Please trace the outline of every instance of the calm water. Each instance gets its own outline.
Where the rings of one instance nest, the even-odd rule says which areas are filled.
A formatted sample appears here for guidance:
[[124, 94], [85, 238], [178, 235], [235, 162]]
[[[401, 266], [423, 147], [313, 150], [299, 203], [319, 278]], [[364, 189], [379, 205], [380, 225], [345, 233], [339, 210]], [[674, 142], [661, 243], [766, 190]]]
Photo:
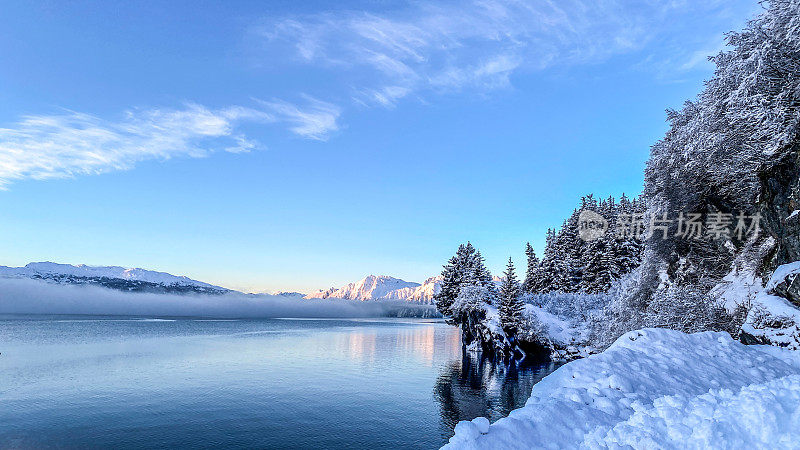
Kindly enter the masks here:
[[458, 330], [441, 322], [421, 320], [318, 320], [282, 319], [225, 321], [95, 317], [0, 316], [0, 447], [190, 447], [387, 448], [435, 448], [447, 442], [457, 421], [486, 415], [493, 421], [525, 403], [533, 384], [556, 367], [549, 364], [520, 368], [497, 366], [463, 357]]

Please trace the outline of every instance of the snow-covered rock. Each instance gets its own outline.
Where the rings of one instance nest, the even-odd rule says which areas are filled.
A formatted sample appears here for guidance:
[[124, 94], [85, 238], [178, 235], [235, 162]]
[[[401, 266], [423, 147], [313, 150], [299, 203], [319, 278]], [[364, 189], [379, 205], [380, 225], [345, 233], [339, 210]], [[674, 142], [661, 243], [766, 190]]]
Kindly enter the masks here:
[[50, 262], [28, 263], [25, 267], [14, 267], [0, 266], [0, 277], [7, 278], [30, 278], [65, 284], [96, 284], [115, 289], [130, 291], [155, 291], [214, 293], [228, 293], [228, 289], [191, 279], [184, 276], [178, 276], [163, 272], [152, 271], [139, 268], [128, 268], [117, 266], [97, 266], [61, 264]]
[[575, 342], [577, 335], [581, 333], [571, 322], [561, 317], [555, 315], [538, 306], [525, 304], [524, 316], [528, 323], [534, 322], [539, 328], [530, 330], [535, 333], [541, 339], [546, 340], [552, 350], [559, 348], [564, 348]]
[[324, 299], [331, 298], [363, 301], [368, 300], [400, 300], [428, 304], [432, 302], [433, 297], [441, 288], [441, 276], [428, 278], [423, 284], [406, 281], [388, 276], [380, 276], [371, 275], [340, 288], [332, 288], [307, 295], [306, 299]]
[[[466, 324], [462, 325], [462, 340], [466, 346], [467, 350], [473, 353], [478, 353], [487, 352], [492, 355], [508, 357], [514, 355], [519, 358], [525, 356], [525, 353], [517, 346], [515, 342], [511, 342], [502, 327], [500, 321], [499, 313], [497, 308], [488, 304], [481, 304], [480, 309], [472, 308], [476, 312], [480, 311], [482, 317], [478, 320], [469, 320]], [[455, 304], [454, 308], [459, 308]]]
[[455, 435], [444, 448], [454, 449], [607, 448], [797, 448], [800, 434], [800, 353], [769, 346], [745, 346], [721, 332], [703, 332], [690, 335], [665, 329], [645, 329], [624, 334], [605, 352], [566, 364], [535, 385], [526, 406], [497, 421], [483, 435], [474, 421], [458, 423]]
[[482, 353], [496, 357], [512, 359], [524, 359], [531, 349], [540, 356], [545, 351], [538, 345], [525, 349], [513, 334], [508, 335], [502, 327], [498, 307], [485, 301], [492, 295], [489, 288], [485, 286], [463, 286], [450, 308], [453, 317], [461, 329], [461, 340], [467, 351], [474, 353]]
[[757, 295], [753, 301], [747, 317], [741, 331], [741, 338], [743, 342], [753, 344], [766, 344], [795, 349], [800, 349], [800, 309], [791, 300], [797, 301], [800, 287], [800, 262], [792, 262], [778, 267], [767, 283], [764, 290]]
[[780, 296], [788, 300], [794, 304], [800, 307], [800, 261], [782, 265], [777, 268], [773, 274], [765, 287], [768, 293]]
[[545, 357], [554, 361], [569, 361], [602, 350], [597, 348], [596, 336], [592, 336], [592, 325], [614, 298], [612, 294], [604, 293], [591, 294], [576, 293], [550, 292], [543, 294], [527, 294], [522, 298], [526, 302], [523, 317], [523, 322], [517, 336], [522, 345], [530, 344], [531, 349], [545, 352], [538, 357]]
[[763, 292], [755, 298], [741, 331], [741, 338], [743, 342], [750, 344], [767, 344], [796, 350], [800, 349], [800, 310], [786, 299]]

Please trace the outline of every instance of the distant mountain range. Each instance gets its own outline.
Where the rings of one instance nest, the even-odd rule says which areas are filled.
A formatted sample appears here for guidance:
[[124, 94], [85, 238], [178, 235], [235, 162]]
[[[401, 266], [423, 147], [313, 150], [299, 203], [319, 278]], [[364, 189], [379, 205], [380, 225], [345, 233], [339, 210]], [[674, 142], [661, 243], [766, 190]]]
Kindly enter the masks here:
[[153, 271], [137, 268], [127, 268], [116, 266], [94, 266], [61, 264], [50, 262], [28, 263], [25, 267], [14, 267], [0, 266], [0, 277], [7, 278], [24, 278], [44, 280], [61, 284], [90, 285], [96, 285], [123, 291], [137, 292], [185, 294], [195, 293], [216, 295], [232, 292], [228, 289], [195, 280], [182, 276], [177, 276], [162, 272]]
[[[128, 268], [117, 266], [97, 266], [61, 264], [50, 262], [34, 262], [22, 267], [0, 266], [0, 278], [23, 278], [41, 280], [53, 283], [76, 285], [95, 285], [122, 291], [137, 292], [182, 294], [198, 294], [219, 295], [235, 291], [181, 276], [138, 268]], [[274, 295], [301, 300], [306, 299], [342, 299], [360, 301], [383, 300], [394, 300], [422, 304], [432, 304], [434, 295], [441, 289], [442, 276], [430, 277], [422, 283], [410, 282], [388, 276], [370, 275], [358, 281], [339, 288], [333, 288], [308, 295], [295, 292], [280, 292]]]
[[429, 278], [423, 283], [410, 282], [388, 276], [370, 275], [358, 281], [339, 288], [332, 288], [308, 295], [305, 299], [322, 299], [333, 298], [362, 301], [375, 300], [400, 300], [431, 305], [434, 294], [439, 293], [442, 277], [440, 276]]

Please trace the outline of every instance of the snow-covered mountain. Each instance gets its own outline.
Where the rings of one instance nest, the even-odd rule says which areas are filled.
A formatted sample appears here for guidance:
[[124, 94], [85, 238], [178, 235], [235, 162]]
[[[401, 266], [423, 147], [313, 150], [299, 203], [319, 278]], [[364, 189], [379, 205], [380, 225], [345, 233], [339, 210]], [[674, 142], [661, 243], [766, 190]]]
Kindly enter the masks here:
[[370, 275], [360, 280], [338, 289], [334, 288], [305, 296], [308, 298], [336, 298], [352, 300], [376, 300], [382, 298], [389, 293], [396, 290], [406, 288], [415, 288], [421, 285], [419, 283], [407, 282], [393, 277]]
[[62, 284], [93, 284], [125, 291], [183, 293], [222, 294], [230, 290], [192, 279], [184, 276], [178, 276], [163, 272], [152, 271], [139, 268], [127, 268], [116, 266], [96, 266], [61, 264], [50, 262], [28, 263], [25, 267], [14, 267], [0, 266], [0, 277], [7, 278], [22, 278], [39, 279]]
[[369, 275], [363, 279], [340, 288], [332, 288], [308, 295], [304, 298], [311, 299], [323, 299], [332, 298], [364, 301], [369, 300], [400, 300], [418, 303], [432, 303], [433, 295], [439, 291], [441, 282], [441, 276], [428, 278], [423, 284], [401, 280], [394, 277]]
[[382, 298], [385, 299], [390, 299], [403, 300], [411, 302], [429, 304], [433, 303], [433, 296], [441, 290], [441, 282], [443, 278], [440, 274], [439, 276], [431, 277], [427, 279], [420, 285], [414, 288], [408, 287], [395, 290], [388, 293]]
[[[117, 266], [97, 266], [61, 264], [50, 262], [34, 262], [22, 267], [0, 266], [0, 278], [24, 278], [42, 280], [52, 283], [79, 285], [96, 285], [121, 291], [183, 294], [222, 294], [235, 291], [181, 276], [138, 268], [128, 268]], [[371, 300], [397, 300], [423, 304], [432, 304], [434, 295], [440, 291], [442, 276], [428, 278], [423, 284], [410, 282], [388, 276], [380, 276], [370, 275], [357, 282], [352, 283], [340, 288], [333, 288], [308, 295], [295, 292], [280, 292], [273, 295], [289, 298], [304, 299], [342, 299], [362, 301]]]

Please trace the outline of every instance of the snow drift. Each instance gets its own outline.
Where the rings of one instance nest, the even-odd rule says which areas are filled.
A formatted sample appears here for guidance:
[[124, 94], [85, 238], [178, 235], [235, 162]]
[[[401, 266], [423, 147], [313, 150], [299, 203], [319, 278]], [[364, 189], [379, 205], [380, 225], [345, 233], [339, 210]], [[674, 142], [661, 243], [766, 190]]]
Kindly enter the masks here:
[[800, 355], [796, 352], [769, 346], [744, 346], [723, 332], [704, 332], [691, 335], [664, 329], [645, 329], [624, 334], [605, 352], [566, 364], [534, 386], [531, 396], [526, 405], [488, 427], [485, 420], [463, 421], [456, 426], [455, 435], [445, 449], [609, 448], [796, 448], [800, 438]]

